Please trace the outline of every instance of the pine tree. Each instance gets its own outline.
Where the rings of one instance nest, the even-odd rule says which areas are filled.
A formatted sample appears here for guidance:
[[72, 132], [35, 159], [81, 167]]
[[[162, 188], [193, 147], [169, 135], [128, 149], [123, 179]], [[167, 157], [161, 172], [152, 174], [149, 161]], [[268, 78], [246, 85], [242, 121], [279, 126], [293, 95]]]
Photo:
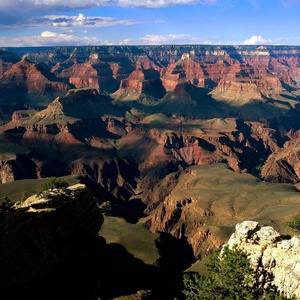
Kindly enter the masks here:
[[234, 300], [256, 300], [260, 299], [271, 300], [285, 300], [286, 298], [275, 291], [265, 291], [258, 282], [254, 281], [254, 272], [251, 266], [247, 255], [242, 251], [237, 248], [230, 249], [226, 246], [221, 250], [216, 250], [210, 257], [206, 265], [207, 269], [207, 276], [201, 276], [197, 274], [185, 274], [183, 277], [184, 290], [182, 292], [186, 300], [223, 300], [227, 299]]

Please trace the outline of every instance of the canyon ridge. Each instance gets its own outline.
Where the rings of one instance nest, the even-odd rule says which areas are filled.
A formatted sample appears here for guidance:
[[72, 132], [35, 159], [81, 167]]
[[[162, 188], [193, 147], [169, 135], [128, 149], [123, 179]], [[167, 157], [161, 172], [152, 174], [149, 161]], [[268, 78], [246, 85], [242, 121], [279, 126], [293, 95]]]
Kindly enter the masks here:
[[[51, 177], [74, 178], [90, 188], [100, 211], [105, 216], [104, 225], [115, 218], [124, 219], [129, 225], [144, 226], [150, 234], [159, 235], [160, 247], [170, 250], [174, 245], [178, 252], [169, 254], [169, 260], [160, 252], [160, 258], [153, 263], [178, 272], [202, 269], [201, 264], [215, 248], [227, 242], [238, 223], [248, 220], [272, 227], [284, 234], [294, 234], [285, 224], [296, 217], [300, 210], [300, 46], [222, 46], [200, 45], [166, 45], [162, 46], [105, 46], [6, 48], [0, 48], [0, 169], [1, 195], [7, 196], [14, 202], [18, 201], [22, 191], [15, 195], [5, 194], [5, 187], [26, 180], [39, 180]], [[174, 267], [181, 258], [178, 268]]]

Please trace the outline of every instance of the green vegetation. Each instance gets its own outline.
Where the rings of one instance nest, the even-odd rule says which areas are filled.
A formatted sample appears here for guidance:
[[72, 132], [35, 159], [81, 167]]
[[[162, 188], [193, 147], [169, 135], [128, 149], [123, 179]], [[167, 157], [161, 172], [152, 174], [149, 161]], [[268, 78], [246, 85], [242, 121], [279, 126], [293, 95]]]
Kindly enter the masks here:
[[35, 194], [40, 195], [44, 191], [48, 189], [58, 188], [63, 187], [67, 187], [71, 184], [74, 184], [79, 182], [78, 178], [69, 176], [63, 178], [59, 177], [51, 177], [42, 179], [24, 180], [20, 180], [3, 184], [0, 185], [0, 190], [1, 194], [6, 196], [0, 196], [0, 212], [8, 211], [15, 202], [19, 201], [22, 203], [31, 195]]
[[6, 211], [10, 210], [10, 208], [13, 204], [11, 200], [10, 200], [8, 196], [3, 196], [5, 197], [1, 197], [0, 203], [1, 202], [0, 208], [0, 212]]
[[[255, 300], [259, 299], [278, 300], [288, 299], [277, 293], [275, 288], [273, 287], [266, 291], [262, 287], [254, 277], [254, 273], [246, 254], [237, 248], [231, 249], [227, 246], [220, 250], [216, 250], [211, 256], [206, 264], [207, 270], [207, 276], [201, 276], [197, 274], [184, 274], [183, 280], [184, 288], [182, 292], [187, 300], [212, 300], [210, 299], [221, 300], [229, 299], [232, 300]], [[258, 278], [264, 278], [265, 274], [259, 274]]]
[[39, 195], [40, 194], [44, 191], [50, 189], [65, 187], [68, 187], [69, 185], [66, 181], [59, 177], [50, 177], [44, 182], [43, 183], [41, 189], [37, 194]]
[[300, 231], [300, 215], [298, 215], [293, 221], [287, 222], [287, 225], [291, 228], [297, 231]]
[[26, 192], [23, 192], [20, 199], [20, 203], [22, 203], [29, 197]]
[[262, 179], [262, 177], [261, 172], [264, 166], [264, 163], [260, 163], [262, 164], [258, 164], [257, 167], [256, 165], [252, 171], [254, 176], [258, 177], [258, 178]]
[[[29, 196], [36, 194], [40, 191], [42, 186], [44, 182], [48, 180], [50, 178], [40, 178], [36, 179], [27, 179], [17, 180], [10, 182], [0, 184], [0, 197], [3, 196], [7, 195], [12, 202], [14, 203], [21, 200], [25, 195], [25, 194]], [[80, 183], [80, 178], [77, 176], [70, 175], [66, 176], [60, 177], [70, 185]], [[1, 203], [1, 197], [0, 199], [0, 205]]]

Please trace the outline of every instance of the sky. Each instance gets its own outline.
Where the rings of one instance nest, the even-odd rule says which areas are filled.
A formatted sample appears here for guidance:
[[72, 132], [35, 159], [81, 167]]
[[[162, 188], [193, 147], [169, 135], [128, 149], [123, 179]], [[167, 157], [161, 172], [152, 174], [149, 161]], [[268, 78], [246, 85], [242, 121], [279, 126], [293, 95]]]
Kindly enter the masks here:
[[300, 45], [300, 0], [0, 0], [0, 47], [44, 46], [115, 45], [149, 45], [192, 44], [231, 45]]

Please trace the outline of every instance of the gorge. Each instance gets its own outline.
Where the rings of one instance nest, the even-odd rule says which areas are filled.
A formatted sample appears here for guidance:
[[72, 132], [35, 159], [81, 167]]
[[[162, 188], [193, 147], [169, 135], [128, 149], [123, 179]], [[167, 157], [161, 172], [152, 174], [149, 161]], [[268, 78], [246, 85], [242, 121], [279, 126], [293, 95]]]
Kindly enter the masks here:
[[[140, 225], [148, 230], [149, 237], [155, 235], [160, 254], [145, 267], [153, 275], [152, 265], [159, 265], [163, 270], [157, 278], [171, 272], [179, 275], [185, 271], [203, 270], [203, 262], [213, 249], [227, 242], [238, 223], [248, 220], [272, 227], [283, 234], [295, 234], [285, 224], [299, 214], [300, 150], [299, 145], [300, 123], [300, 46], [249, 46], [165, 45], [161, 46], [100, 46], [21, 48], [0, 48], [0, 63], [0, 194], [15, 202], [19, 201], [23, 191], [30, 195], [30, 191], [16, 189], [14, 194], [8, 192], [9, 188], [27, 180], [34, 182], [51, 177], [73, 178], [90, 189], [99, 210], [104, 217], [104, 222], [99, 234], [109, 243], [111, 238], [105, 224], [113, 224], [115, 218], [124, 220], [119, 229]], [[138, 291], [125, 288], [107, 297], [111, 298]], [[139, 290], [150, 290], [149, 284], [137, 283]]]

